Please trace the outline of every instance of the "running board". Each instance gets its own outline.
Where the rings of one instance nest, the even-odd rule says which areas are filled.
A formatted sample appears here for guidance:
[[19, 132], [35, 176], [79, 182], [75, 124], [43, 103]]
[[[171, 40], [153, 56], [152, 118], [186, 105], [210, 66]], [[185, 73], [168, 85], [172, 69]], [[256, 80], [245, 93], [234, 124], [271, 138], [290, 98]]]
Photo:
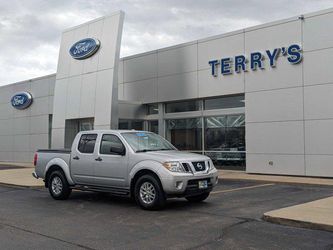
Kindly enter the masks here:
[[77, 185], [72, 188], [75, 189], [83, 191], [88, 191], [101, 192], [105, 192], [110, 193], [114, 195], [125, 196], [129, 196], [130, 194], [130, 193], [129, 189], [123, 188], [104, 187], [98, 186], [97, 186], [78, 185]]

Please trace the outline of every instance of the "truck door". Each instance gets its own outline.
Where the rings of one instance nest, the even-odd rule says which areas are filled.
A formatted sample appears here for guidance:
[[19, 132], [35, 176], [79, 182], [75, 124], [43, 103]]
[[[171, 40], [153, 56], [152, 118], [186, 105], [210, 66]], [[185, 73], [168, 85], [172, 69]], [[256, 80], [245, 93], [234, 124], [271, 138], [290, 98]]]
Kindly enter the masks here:
[[126, 153], [126, 149], [120, 138], [116, 135], [112, 134], [103, 134], [100, 142], [100, 146], [97, 155], [94, 166], [95, 180], [96, 185], [100, 186], [117, 187], [125, 187], [128, 173], [127, 166], [128, 168], [128, 154]]
[[77, 146], [76, 146], [74, 141], [72, 150], [71, 155], [71, 174], [73, 179], [76, 184], [80, 184], [93, 185], [94, 183], [94, 164], [95, 160], [94, 152], [97, 138], [97, 134], [90, 134], [82, 134], [80, 138]]

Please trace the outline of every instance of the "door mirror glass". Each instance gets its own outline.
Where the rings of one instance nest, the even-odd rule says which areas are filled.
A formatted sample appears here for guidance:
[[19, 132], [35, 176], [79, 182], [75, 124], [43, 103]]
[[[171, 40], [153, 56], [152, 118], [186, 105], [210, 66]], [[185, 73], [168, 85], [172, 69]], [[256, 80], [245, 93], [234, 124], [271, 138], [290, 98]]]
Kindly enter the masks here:
[[121, 147], [115, 146], [111, 146], [110, 149], [110, 153], [112, 154], [125, 155], [125, 149], [122, 144]]

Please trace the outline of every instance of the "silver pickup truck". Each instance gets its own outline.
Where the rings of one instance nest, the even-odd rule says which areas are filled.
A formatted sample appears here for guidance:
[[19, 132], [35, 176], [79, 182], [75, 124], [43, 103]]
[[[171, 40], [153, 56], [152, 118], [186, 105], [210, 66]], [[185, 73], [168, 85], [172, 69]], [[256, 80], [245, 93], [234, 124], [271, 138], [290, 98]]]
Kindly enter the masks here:
[[58, 200], [67, 199], [73, 189], [107, 192], [117, 195], [132, 196], [143, 209], [154, 209], [163, 208], [168, 197], [183, 197], [192, 202], [199, 202], [206, 199], [218, 181], [218, 175], [212, 161], [207, 156], [179, 151], [165, 139], [154, 133], [142, 131], [124, 130], [106, 130], [102, 131], [88, 131], [78, 133], [75, 138], [71, 150], [39, 150], [35, 153], [34, 160], [35, 170], [32, 175], [36, 178], [42, 178], [52, 197]]

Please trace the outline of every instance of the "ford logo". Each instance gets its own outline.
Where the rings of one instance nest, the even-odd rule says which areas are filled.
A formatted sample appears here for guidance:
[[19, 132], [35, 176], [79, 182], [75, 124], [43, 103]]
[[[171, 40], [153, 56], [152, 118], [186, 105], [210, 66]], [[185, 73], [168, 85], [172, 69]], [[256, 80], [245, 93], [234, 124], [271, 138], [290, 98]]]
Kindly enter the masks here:
[[73, 44], [69, 51], [70, 55], [75, 59], [80, 60], [85, 59], [91, 56], [96, 53], [100, 46], [100, 42], [98, 39], [90, 38], [85, 38]]
[[32, 103], [33, 99], [31, 94], [27, 92], [22, 92], [15, 94], [11, 99], [11, 105], [15, 108], [21, 110], [28, 108]]

